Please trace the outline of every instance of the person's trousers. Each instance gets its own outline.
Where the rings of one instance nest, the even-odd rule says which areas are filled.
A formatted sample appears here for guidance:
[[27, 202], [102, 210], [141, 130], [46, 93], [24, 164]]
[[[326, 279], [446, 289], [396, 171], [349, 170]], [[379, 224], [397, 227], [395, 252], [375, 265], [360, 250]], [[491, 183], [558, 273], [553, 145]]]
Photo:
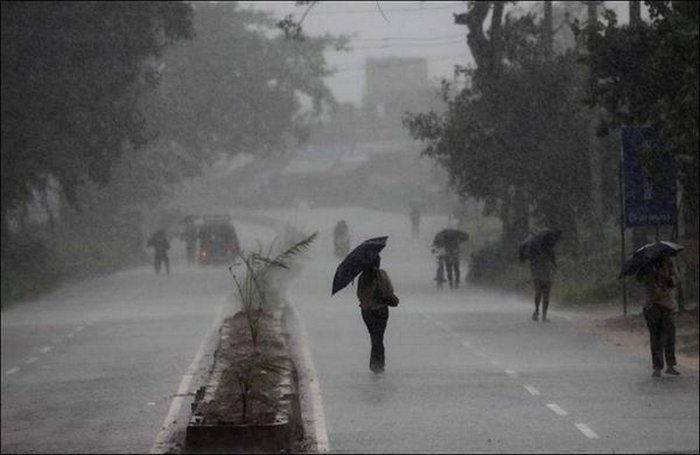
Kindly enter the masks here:
[[385, 365], [385, 350], [383, 341], [389, 315], [389, 311], [388, 307], [384, 307], [376, 309], [361, 310], [362, 317], [370, 335], [371, 343], [370, 368], [372, 371], [383, 370]]
[[460, 264], [459, 257], [452, 255], [447, 255], [445, 258], [445, 263], [447, 274], [448, 281], [451, 288], [459, 287], [460, 279]]
[[676, 366], [675, 349], [675, 331], [676, 333], [673, 311], [666, 307], [659, 305], [652, 305], [644, 309], [643, 313], [646, 321], [650, 336], [650, 344], [653, 368], [658, 371], [664, 368], [664, 359], [667, 367]]
[[166, 274], [169, 274], [169, 259], [167, 255], [165, 254], [158, 254], [158, 252], [155, 256], [154, 263], [155, 270], [159, 275], [161, 268], [161, 264], [164, 264]]
[[542, 308], [543, 316], [547, 317], [546, 316], [548, 308], [549, 302], [549, 297], [551, 290], [552, 286], [552, 282], [548, 280], [534, 279], [535, 295], [535, 313], [539, 312], [540, 301], [542, 303]]

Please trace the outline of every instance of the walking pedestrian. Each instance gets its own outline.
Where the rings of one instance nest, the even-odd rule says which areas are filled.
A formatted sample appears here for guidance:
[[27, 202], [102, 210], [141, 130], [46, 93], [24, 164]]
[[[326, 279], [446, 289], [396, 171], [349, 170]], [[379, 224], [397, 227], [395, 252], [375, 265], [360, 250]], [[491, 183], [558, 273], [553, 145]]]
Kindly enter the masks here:
[[545, 229], [540, 233], [532, 237], [521, 246], [520, 253], [521, 260], [529, 259], [531, 274], [535, 291], [534, 304], [535, 302], [535, 310], [532, 315], [532, 321], [539, 321], [539, 315], [540, 303], [542, 303], [542, 322], [548, 322], [547, 314], [551, 289], [553, 281], [553, 272], [556, 266], [556, 259], [554, 251], [554, 246], [561, 236], [561, 231], [554, 229]]
[[154, 264], [155, 272], [159, 275], [161, 268], [161, 264], [164, 264], [166, 274], [169, 274], [169, 260], [167, 252], [170, 246], [166, 233], [164, 229], [159, 229], [148, 239], [147, 247], [154, 247]]
[[382, 289], [388, 293], [393, 294], [394, 290], [392, 283], [386, 271], [380, 268], [380, 258], [378, 255], [373, 265], [363, 271], [358, 280], [357, 294], [360, 304], [361, 314], [370, 336], [371, 346], [370, 361], [369, 366], [371, 371], [379, 374], [385, 370], [385, 354], [384, 337], [389, 315], [389, 307], [378, 298], [377, 291]]
[[420, 210], [417, 204], [413, 204], [410, 213], [410, 218], [412, 229], [412, 234], [414, 238], [419, 237], [419, 228], [421, 215]]
[[637, 272], [636, 279], [645, 286], [646, 296], [643, 311], [650, 337], [650, 343], [653, 371], [652, 376], [659, 377], [665, 361], [666, 368], [665, 372], [670, 375], [677, 375], [681, 374], [675, 369], [676, 362], [675, 353], [675, 314], [678, 310], [677, 304], [673, 296], [673, 290], [680, 284], [679, 275], [675, 265], [670, 257], [662, 257], [651, 262]]

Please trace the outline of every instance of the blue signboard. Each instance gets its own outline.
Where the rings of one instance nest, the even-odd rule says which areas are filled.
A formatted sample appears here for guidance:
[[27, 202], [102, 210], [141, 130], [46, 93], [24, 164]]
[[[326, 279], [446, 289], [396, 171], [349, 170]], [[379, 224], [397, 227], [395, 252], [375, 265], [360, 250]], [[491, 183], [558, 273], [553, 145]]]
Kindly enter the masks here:
[[677, 214], [676, 209], [676, 179], [672, 161], [670, 155], [664, 152], [657, 133], [652, 127], [624, 127], [622, 131], [622, 158], [623, 166], [625, 213], [625, 227], [668, 225], [672, 225], [676, 223]]

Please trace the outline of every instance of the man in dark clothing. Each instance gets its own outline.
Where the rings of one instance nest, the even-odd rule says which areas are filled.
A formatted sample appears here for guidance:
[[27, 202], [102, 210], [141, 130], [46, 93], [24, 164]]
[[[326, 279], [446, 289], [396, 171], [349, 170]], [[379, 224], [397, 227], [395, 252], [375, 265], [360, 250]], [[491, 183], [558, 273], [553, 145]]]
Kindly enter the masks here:
[[533, 248], [530, 254], [530, 265], [531, 273], [535, 290], [535, 310], [532, 316], [532, 321], [538, 321], [540, 301], [542, 302], [542, 321], [548, 322], [547, 314], [549, 302], [549, 297], [552, 285], [552, 270], [555, 266], [555, 256], [552, 247], [543, 247], [538, 249]]
[[336, 225], [334, 229], [334, 247], [335, 255], [340, 258], [344, 257], [348, 254], [350, 246], [349, 229], [347, 224], [344, 220], [340, 220]]
[[419, 228], [421, 213], [420, 215], [420, 210], [417, 205], [413, 205], [410, 213], [410, 217], [412, 228], [412, 233], [413, 237], [418, 237], [419, 233]]
[[542, 321], [548, 322], [547, 315], [550, 293], [552, 286], [552, 276], [556, 263], [554, 247], [561, 237], [561, 231], [557, 229], [552, 229], [546, 228], [532, 235], [520, 246], [519, 255], [521, 261], [529, 260], [532, 279], [535, 290], [535, 310], [532, 316], [533, 321], [539, 321], [539, 312], [540, 302], [542, 302]]
[[650, 344], [654, 377], [659, 377], [665, 361], [666, 365], [666, 373], [670, 375], [679, 375], [680, 373], [674, 368], [677, 363], [675, 356], [675, 314], [678, 309], [676, 302], [672, 296], [672, 292], [680, 282], [678, 273], [675, 266], [670, 258], [666, 257], [655, 261], [640, 270], [635, 277], [645, 286], [646, 298], [643, 312], [650, 335]]
[[154, 263], [155, 271], [158, 275], [160, 272], [162, 262], [165, 266], [166, 274], [169, 274], [169, 259], [167, 255], [167, 251], [170, 247], [165, 230], [159, 229], [148, 239], [147, 247], [154, 247]]

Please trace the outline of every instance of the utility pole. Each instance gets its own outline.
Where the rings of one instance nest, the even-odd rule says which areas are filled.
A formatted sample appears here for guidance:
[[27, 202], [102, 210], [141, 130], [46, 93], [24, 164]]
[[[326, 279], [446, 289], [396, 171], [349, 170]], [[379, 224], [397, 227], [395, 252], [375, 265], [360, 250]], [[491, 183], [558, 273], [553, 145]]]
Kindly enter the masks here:
[[545, 53], [547, 60], [551, 60], [553, 53], [553, 30], [552, 7], [552, 0], [544, 0], [544, 20], [543, 27], [544, 25], [545, 48]]
[[629, 21], [630, 25], [636, 25], [641, 23], [641, 8], [639, 0], [629, 0]]
[[[603, 223], [604, 219], [603, 212], [602, 161], [602, 156], [600, 140], [597, 135], [597, 126], [600, 116], [600, 108], [593, 107], [589, 112], [588, 137], [589, 135], [589, 167], [591, 179], [591, 234], [595, 240], [603, 237]], [[588, 31], [589, 35], [595, 33], [595, 29], [597, 25], [597, 5], [601, 2], [595, 1], [584, 2], [588, 8]]]

